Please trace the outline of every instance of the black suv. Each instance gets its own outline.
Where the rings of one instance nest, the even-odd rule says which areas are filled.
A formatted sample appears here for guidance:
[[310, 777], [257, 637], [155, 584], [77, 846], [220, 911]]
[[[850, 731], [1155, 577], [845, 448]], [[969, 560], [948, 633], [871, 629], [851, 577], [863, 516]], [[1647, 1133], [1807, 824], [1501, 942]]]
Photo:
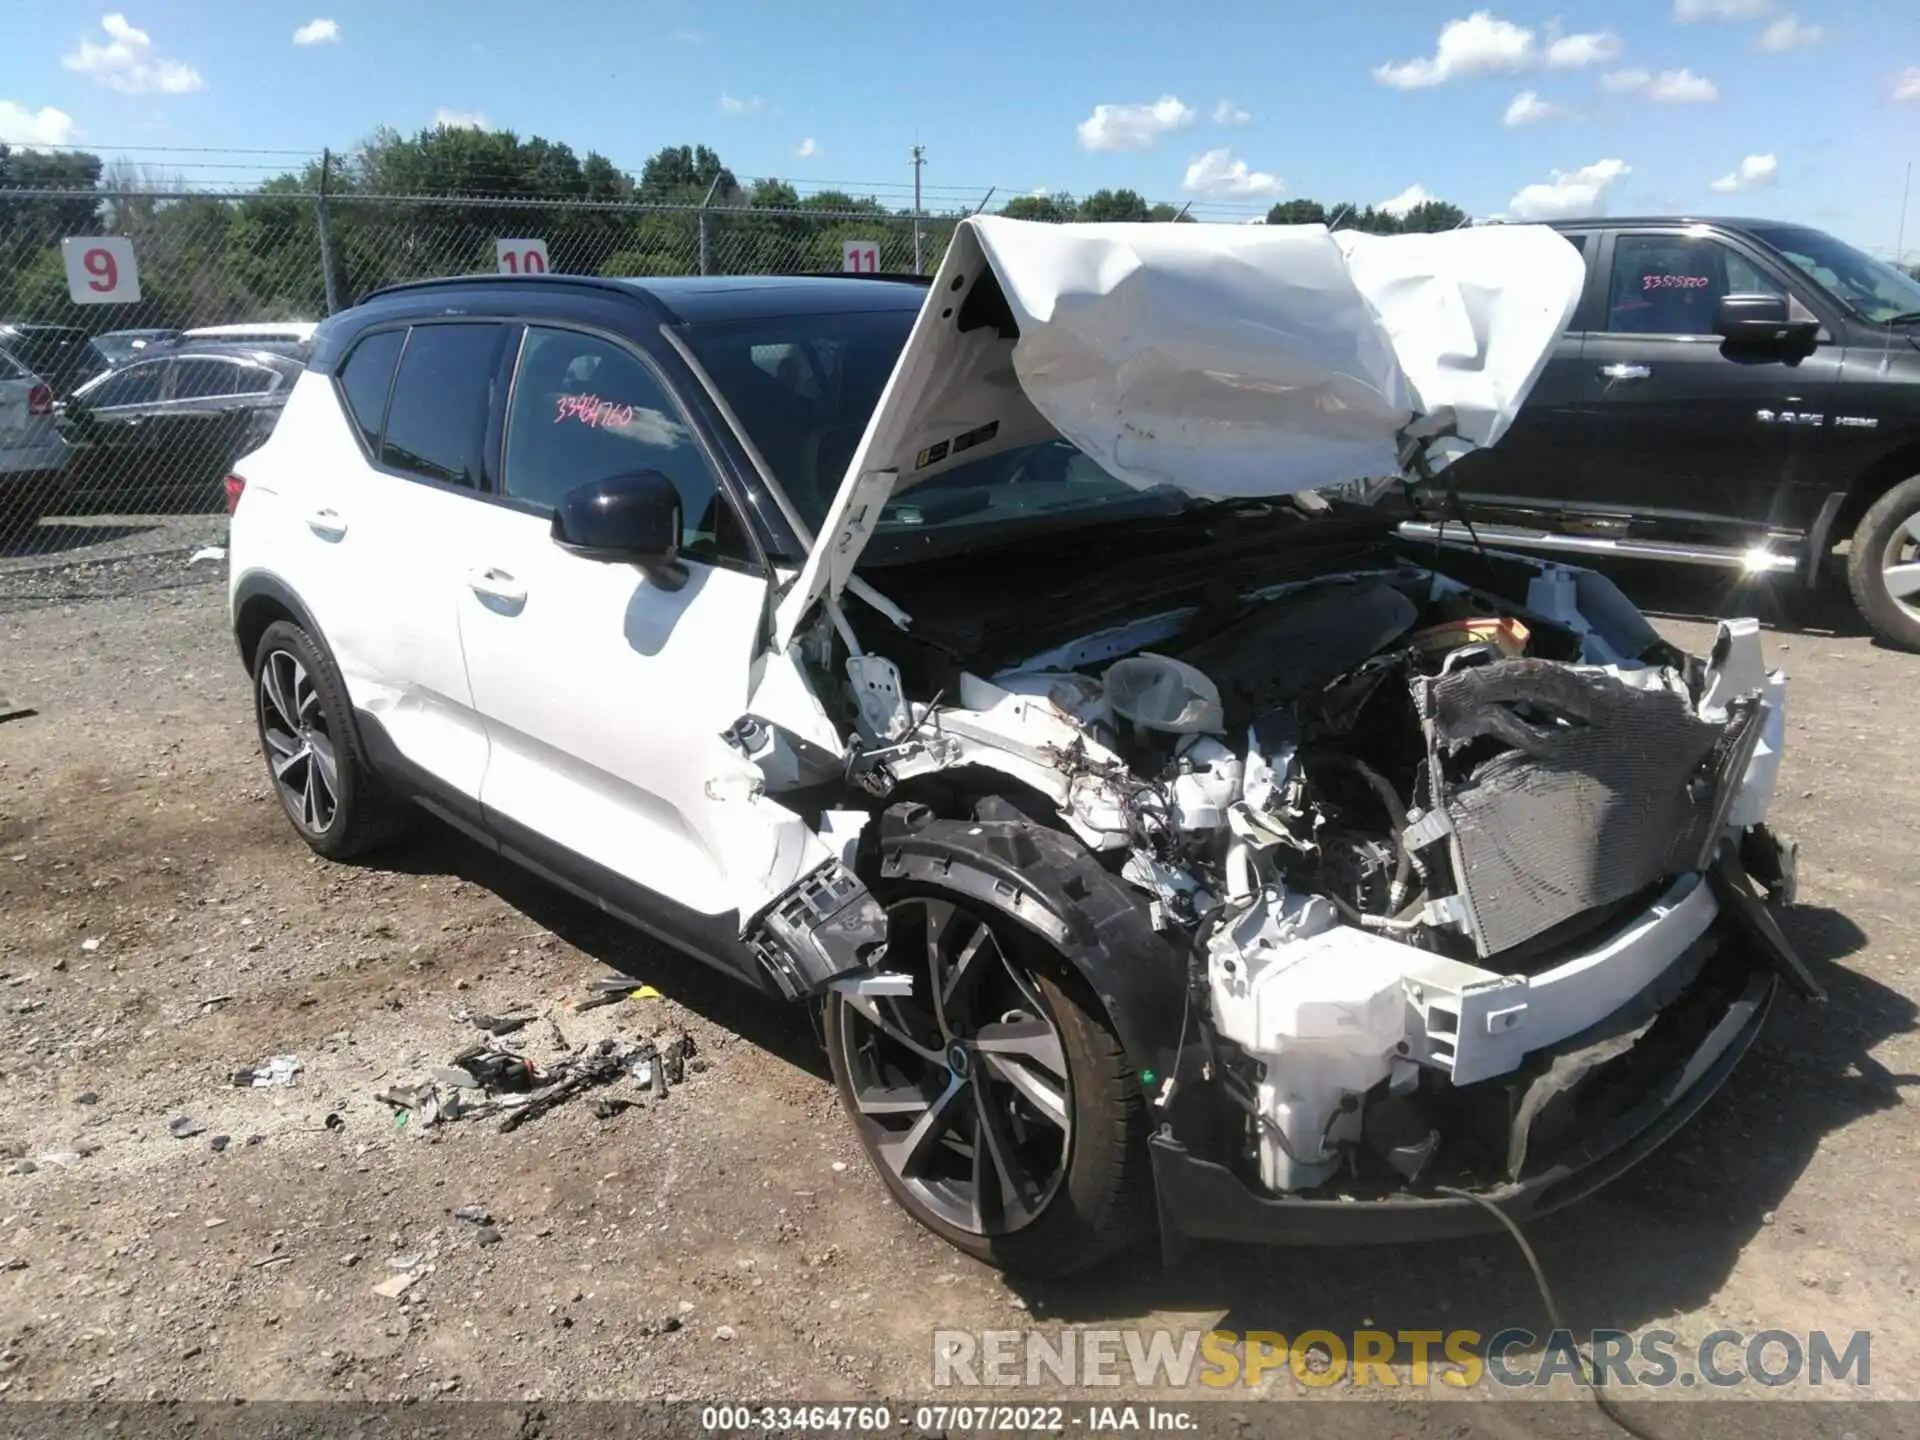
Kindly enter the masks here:
[[1498, 446], [1466, 456], [1451, 473], [1481, 538], [1508, 546], [1669, 560], [1796, 575], [1812, 585], [1835, 545], [1850, 540], [1846, 571], [1854, 598], [1871, 628], [1889, 643], [1920, 650], [1920, 281], [1814, 228], [1766, 221], [1656, 218], [1568, 221], [1555, 226], [1585, 254], [1589, 280], [1574, 318], [1512, 429]]

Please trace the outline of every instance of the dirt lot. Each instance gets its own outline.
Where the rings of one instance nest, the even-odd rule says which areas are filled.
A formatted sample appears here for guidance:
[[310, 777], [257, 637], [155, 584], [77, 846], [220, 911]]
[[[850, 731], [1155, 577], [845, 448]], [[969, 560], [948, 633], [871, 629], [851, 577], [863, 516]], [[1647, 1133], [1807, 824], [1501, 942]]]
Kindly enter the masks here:
[[[0, 726], [0, 1384], [7, 1398], [894, 1398], [928, 1393], [932, 1327], [1097, 1326], [1299, 1330], [1547, 1328], [1533, 1287], [1507, 1240], [1342, 1253], [1202, 1249], [1171, 1274], [1145, 1251], [1088, 1284], [1016, 1289], [919, 1231], [866, 1172], [803, 1019], [710, 976], [442, 832], [364, 868], [310, 859], [269, 796], [213, 566], [185, 569], [186, 550], [87, 568], [85, 549], [0, 574], [0, 688], [39, 712]], [[1839, 628], [1776, 626], [1769, 652], [1794, 678], [1790, 749], [1775, 818], [1804, 842], [1802, 902], [1784, 921], [1833, 997], [1823, 1011], [1787, 1000], [1736, 1081], [1673, 1143], [1604, 1194], [1538, 1225], [1534, 1237], [1571, 1325], [1670, 1328], [1686, 1346], [1716, 1328], [1873, 1331], [1873, 1393], [1920, 1398], [1914, 1329], [1920, 1139], [1902, 1099], [1920, 1067], [1914, 1000], [1920, 996], [1920, 749], [1911, 741], [1920, 659], [1875, 648], [1836, 612]], [[603, 1120], [579, 1102], [508, 1135], [491, 1120], [402, 1129], [373, 1094], [476, 1038], [453, 1010], [552, 1012], [570, 1042], [684, 1024], [707, 1065], [668, 1097]], [[1657, 609], [1709, 615], [1747, 606], [1706, 586], [1623, 575]], [[616, 969], [665, 993], [574, 1017], [561, 1006]], [[234, 1089], [229, 1072], [280, 1052], [306, 1067], [289, 1089]], [[1696, 620], [1661, 618], [1674, 638], [1699, 648], [1711, 632]], [[499, 1242], [451, 1211], [486, 1206]], [[404, 1273], [418, 1278], [399, 1299], [373, 1287]], [[540, 1021], [523, 1032], [534, 1054], [551, 1053]], [[179, 1116], [205, 1128], [184, 1140], [169, 1132]], [[1300, 1389], [1281, 1369], [1270, 1393]]]

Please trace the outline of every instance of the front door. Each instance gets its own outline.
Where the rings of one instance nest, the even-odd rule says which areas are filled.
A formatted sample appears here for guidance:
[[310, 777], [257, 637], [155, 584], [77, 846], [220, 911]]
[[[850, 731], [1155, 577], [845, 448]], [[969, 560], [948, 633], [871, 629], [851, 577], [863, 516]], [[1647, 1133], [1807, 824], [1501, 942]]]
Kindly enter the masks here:
[[1801, 495], [1819, 483], [1824, 419], [1832, 398], [1840, 347], [1738, 347], [1713, 333], [1718, 299], [1732, 293], [1792, 294], [1787, 282], [1762, 258], [1696, 229], [1617, 231], [1604, 258], [1608, 282], [1605, 317], [1587, 338], [1582, 356], [1596, 499], [1607, 507], [1705, 528], [1795, 528], [1804, 521]]
[[[714, 932], [732, 934], [743, 902], [737, 879], [748, 852], [726, 833], [731, 822], [773, 810], [741, 782], [741, 758], [720, 738], [746, 711], [758, 643], [767, 629], [768, 582], [717, 482], [708, 451], [652, 362], [615, 338], [558, 327], [527, 328], [509, 405], [502, 471], [504, 499], [490, 505], [466, 540], [460, 618], [468, 672], [490, 742], [482, 795], [487, 821], [513, 847], [553, 846], [588, 866], [561, 872], [650, 922], [655, 899], [713, 921]], [[676, 588], [633, 564], [587, 560], [559, 548], [551, 536], [554, 504], [568, 491], [598, 479], [650, 470], [666, 475], [682, 496], [684, 583]]]

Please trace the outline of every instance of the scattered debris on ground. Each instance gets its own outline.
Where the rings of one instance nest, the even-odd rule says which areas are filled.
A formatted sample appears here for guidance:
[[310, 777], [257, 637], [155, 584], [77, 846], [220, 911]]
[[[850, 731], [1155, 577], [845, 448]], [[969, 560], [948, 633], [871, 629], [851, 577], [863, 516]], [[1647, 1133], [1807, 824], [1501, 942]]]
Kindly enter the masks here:
[[293, 1086], [296, 1077], [305, 1067], [296, 1056], [289, 1054], [276, 1054], [254, 1066], [239, 1069], [232, 1073], [232, 1084], [237, 1088], [268, 1088]]

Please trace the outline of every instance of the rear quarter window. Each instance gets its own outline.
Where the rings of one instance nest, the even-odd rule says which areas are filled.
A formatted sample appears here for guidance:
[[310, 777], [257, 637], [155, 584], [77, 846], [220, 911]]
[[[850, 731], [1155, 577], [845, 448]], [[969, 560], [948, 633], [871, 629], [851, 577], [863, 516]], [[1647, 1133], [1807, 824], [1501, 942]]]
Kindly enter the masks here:
[[343, 402], [370, 454], [378, 455], [391, 381], [407, 332], [397, 329], [370, 334], [356, 344], [340, 368], [338, 383]]
[[477, 489], [482, 485], [486, 434], [493, 385], [498, 375], [507, 326], [493, 323], [436, 323], [416, 325], [410, 331], [391, 392], [380, 452], [384, 465], [422, 479]]

